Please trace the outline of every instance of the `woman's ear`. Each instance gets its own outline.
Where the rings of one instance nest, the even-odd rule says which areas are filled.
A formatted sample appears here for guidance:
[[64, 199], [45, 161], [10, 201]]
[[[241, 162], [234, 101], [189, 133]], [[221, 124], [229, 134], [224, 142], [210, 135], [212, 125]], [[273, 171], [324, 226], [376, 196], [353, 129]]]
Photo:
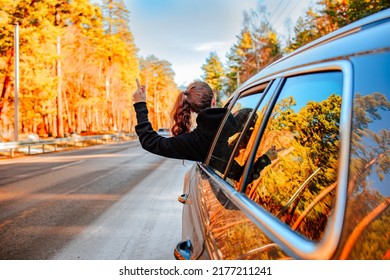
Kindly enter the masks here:
[[213, 97], [211, 103], [211, 107], [216, 107], [217, 103], [216, 104], [216, 99], [217, 98]]

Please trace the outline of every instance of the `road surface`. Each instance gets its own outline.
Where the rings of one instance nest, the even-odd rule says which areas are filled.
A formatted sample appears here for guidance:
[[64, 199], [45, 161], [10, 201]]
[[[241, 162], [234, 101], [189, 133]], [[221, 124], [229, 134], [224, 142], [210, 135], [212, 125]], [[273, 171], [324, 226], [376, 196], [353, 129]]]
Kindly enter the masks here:
[[0, 259], [28, 259], [45, 260], [49, 259], [72, 260], [80, 259], [95, 260], [115, 260], [119, 259], [134, 260], [167, 260], [174, 259], [173, 254], [174, 247], [181, 239], [181, 214], [182, 206], [176, 199], [182, 192], [185, 172], [191, 167], [192, 162], [164, 158], [144, 151], [137, 141], [102, 145], [76, 150], [5, 160], [0, 160]]

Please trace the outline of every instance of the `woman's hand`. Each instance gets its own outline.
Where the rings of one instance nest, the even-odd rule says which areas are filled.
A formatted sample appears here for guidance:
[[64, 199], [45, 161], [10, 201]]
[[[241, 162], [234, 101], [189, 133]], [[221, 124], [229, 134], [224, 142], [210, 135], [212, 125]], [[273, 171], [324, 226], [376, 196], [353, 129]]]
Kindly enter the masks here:
[[145, 86], [141, 86], [141, 85], [138, 79], [136, 77], [137, 89], [133, 94], [133, 102], [136, 103], [142, 102], [146, 102], [146, 95]]
[[265, 153], [272, 162], [274, 160], [277, 159], [279, 149], [278, 151], [275, 146], [273, 146]]

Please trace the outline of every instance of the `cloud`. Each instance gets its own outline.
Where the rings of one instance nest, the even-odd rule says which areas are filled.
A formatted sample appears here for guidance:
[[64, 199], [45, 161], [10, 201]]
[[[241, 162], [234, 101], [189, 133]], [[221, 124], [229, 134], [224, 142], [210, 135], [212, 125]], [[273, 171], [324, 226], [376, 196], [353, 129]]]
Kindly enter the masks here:
[[191, 82], [197, 79], [201, 79], [203, 72], [201, 69], [202, 63], [201, 61], [197, 61], [196, 63], [180, 64], [174, 64], [172, 67], [175, 73], [175, 80], [177, 84], [182, 86], [186, 86]]
[[208, 43], [203, 43], [199, 45], [195, 48], [195, 50], [200, 52], [207, 51], [213, 51], [222, 49], [227, 48], [225, 47], [229, 44], [226, 42], [206, 42]]
[[[243, 25], [243, 11], [248, 11], [257, 7], [258, 3], [266, 5], [273, 25], [279, 30], [287, 32], [285, 20], [290, 17], [295, 22], [294, 16], [302, 15], [300, 7], [307, 7], [309, 2], [315, 0], [294, 0], [290, 1], [274, 0], [247, 0], [243, 1], [231, 0], [214, 0], [210, 1], [202, 0], [124, 0], [130, 12], [130, 26], [136, 45], [139, 49], [139, 55], [144, 56], [152, 54], [159, 58], [170, 62], [176, 74], [175, 80], [180, 84], [189, 82], [198, 77], [202, 72], [200, 67], [204, 64], [209, 53], [215, 52], [224, 64], [227, 59], [227, 55], [236, 42]], [[288, 28], [294, 27], [290, 22]]]

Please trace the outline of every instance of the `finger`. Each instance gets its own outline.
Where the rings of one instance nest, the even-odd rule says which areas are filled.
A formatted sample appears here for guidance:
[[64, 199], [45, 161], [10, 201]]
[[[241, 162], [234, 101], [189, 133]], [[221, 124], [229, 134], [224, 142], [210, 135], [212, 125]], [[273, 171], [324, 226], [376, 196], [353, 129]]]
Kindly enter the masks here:
[[137, 77], [136, 80], [136, 81], [138, 89], [141, 89], [141, 85]]

